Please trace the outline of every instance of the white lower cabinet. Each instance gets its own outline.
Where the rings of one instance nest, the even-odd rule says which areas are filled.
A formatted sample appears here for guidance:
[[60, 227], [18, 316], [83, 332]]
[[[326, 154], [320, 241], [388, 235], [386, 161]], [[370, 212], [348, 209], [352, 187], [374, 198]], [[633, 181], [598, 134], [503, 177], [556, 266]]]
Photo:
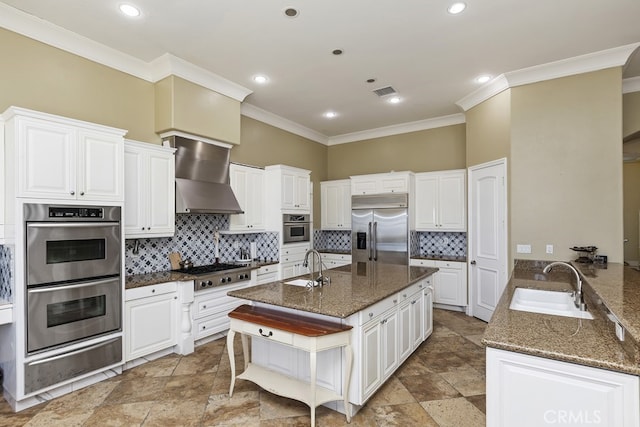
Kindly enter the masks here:
[[255, 284], [263, 284], [272, 282], [277, 281], [278, 277], [278, 273], [279, 269], [277, 264], [271, 264], [273, 265], [268, 265], [260, 267], [256, 270], [254, 270], [256, 275]]
[[225, 286], [220, 286], [201, 291], [195, 293], [192, 312], [193, 320], [193, 329], [194, 339], [197, 340], [208, 337], [215, 334], [224, 332], [229, 329], [230, 322], [228, 317], [228, 313], [240, 305], [247, 303], [247, 301], [237, 298], [228, 296], [227, 292], [251, 286], [251, 282], [249, 280]]
[[352, 258], [350, 254], [328, 253], [322, 253], [321, 255], [323, 263], [326, 268], [333, 268], [345, 265], [351, 264]]
[[559, 425], [594, 425], [628, 427], [640, 425], [640, 378], [637, 376], [491, 348], [487, 348], [486, 402], [487, 426], [492, 427]]
[[[309, 268], [303, 266], [304, 257], [306, 253], [310, 248], [310, 246], [307, 242], [302, 244], [288, 244], [283, 246], [281, 251], [279, 271], [281, 280], [309, 273]], [[309, 261], [311, 266], [311, 258]]]
[[423, 330], [422, 328], [423, 336], [423, 341], [429, 337], [433, 331], [433, 294], [432, 277], [424, 280], [423, 294], [424, 298], [423, 303], [424, 314], [423, 321]]
[[133, 360], [176, 345], [178, 341], [179, 324], [178, 319], [179, 307], [176, 282], [169, 282], [160, 284], [125, 290], [125, 324], [124, 328], [125, 344], [125, 362]]
[[433, 275], [433, 286], [434, 290], [433, 301], [434, 304], [440, 304], [463, 307], [468, 305], [467, 278], [467, 268], [466, 263], [462, 262], [415, 259], [410, 259], [410, 265], [415, 266], [436, 267], [440, 270]]

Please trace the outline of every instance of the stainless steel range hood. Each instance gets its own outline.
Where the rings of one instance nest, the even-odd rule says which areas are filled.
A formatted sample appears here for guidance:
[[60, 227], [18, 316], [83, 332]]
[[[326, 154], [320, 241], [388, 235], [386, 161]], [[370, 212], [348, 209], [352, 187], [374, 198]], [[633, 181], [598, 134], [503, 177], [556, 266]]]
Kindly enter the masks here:
[[175, 154], [176, 164], [175, 172], [176, 180], [176, 213], [217, 213], [234, 214], [243, 212], [229, 184], [229, 170], [230, 148], [178, 135], [173, 135], [163, 138], [164, 144], [177, 149]]

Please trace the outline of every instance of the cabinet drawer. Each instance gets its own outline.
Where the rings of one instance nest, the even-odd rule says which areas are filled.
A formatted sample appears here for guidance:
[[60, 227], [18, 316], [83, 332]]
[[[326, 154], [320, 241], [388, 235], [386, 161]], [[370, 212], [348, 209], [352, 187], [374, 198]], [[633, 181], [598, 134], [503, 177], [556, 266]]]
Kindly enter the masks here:
[[242, 329], [242, 333], [249, 334], [254, 336], [258, 336], [270, 340], [289, 345], [293, 345], [293, 333], [271, 328], [257, 324], [248, 322], [243, 322]]
[[204, 338], [213, 334], [220, 333], [229, 330], [230, 321], [227, 313], [218, 313], [194, 321], [194, 328], [195, 340]]
[[394, 295], [383, 300], [363, 310], [359, 314], [359, 326], [375, 318], [383, 313], [388, 310], [394, 307], [398, 304], [397, 296]]
[[268, 265], [260, 267], [257, 272], [258, 278], [259, 280], [261, 275], [263, 275], [271, 273], [277, 273], [277, 268], [279, 267], [276, 264], [272, 265]]
[[309, 244], [305, 244], [303, 245], [294, 246], [292, 245], [285, 245], [283, 246], [281, 256], [290, 256], [299, 255], [301, 260], [306, 252], [310, 248]]
[[168, 282], [164, 283], [146, 286], [130, 289], [125, 290], [125, 301], [129, 301], [141, 298], [144, 298], [152, 296], [175, 292], [177, 291], [177, 282]]
[[277, 272], [274, 271], [274, 272], [263, 274], [257, 276], [257, 284], [263, 284], [277, 281]]
[[397, 294], [398, 302], [401, 303], [411, 298], [415, 294], [421, 292], [425, 286], [422, 280], [418, 282], [413, 284], [402, 290]]
[[435, 266], [439, 268], [444, 268], [461, 270], [463, 268], [463, 264], [462, 262], [444, 261], [436, 261], [436, 262]]
[[410, 260], [410, 264], [411, 266], [430, 267], [436, 267], [436, 262], [435, 260], [417, 259], [412, 259]]

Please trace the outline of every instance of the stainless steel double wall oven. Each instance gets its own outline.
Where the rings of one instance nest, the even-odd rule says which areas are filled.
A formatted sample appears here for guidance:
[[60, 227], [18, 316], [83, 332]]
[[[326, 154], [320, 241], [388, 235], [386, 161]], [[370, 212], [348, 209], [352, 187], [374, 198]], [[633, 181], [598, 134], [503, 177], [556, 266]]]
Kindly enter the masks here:
[[[121, 245], [121, 208], [111, 206], [78, 206], [35, 204], [24, 204], [24, 218], [26, 241], [26, 339], [28, 355], [62, 347], [120, 331], [122, 314]], [[120, 336], [88, 347], [29, 364], [25, 367], [26, 393], [55, 383], [52, 375], [57, 378], [57, 382], [119, 362], [122, 357]]]

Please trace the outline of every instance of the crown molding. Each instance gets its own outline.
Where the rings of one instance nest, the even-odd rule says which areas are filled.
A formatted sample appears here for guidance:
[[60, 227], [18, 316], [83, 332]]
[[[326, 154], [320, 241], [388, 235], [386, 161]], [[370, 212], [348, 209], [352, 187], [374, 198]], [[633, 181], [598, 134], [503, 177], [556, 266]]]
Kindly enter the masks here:
[[451, 115], [394, 125], [340, 135], [327, 138], [329, 146], [371, 139], [424, 130], [465, 123], [465, 116], [461, 113], [457, 113]]
[[[458, 101], [456, 105], [466, 111], [506, 89], [523, 85], [574, 75], [625, 65], [634, 51], [639, 47], [640, 43], [635, 43], [552, 62], [505, 73]], [[637, 87], [638, 83], [632, 82], [629, 87]]]
[[248, 103], [243, 103], [241, 106], [241, 114], [254, 119], [281, 129], [322, 144], [327, 145], [328, 141], [327, 136], [289, 120]]
[[9, 6], [4, 3], [0, 3], [0, 27], [93, 61], [145, 80], [151, 81], [152, 72], [148, 63], [138, 59], [68, 30]]
[[150, 62], [146, 62], [41, 19], [0, 2], [0, 26], [14, 32], [109, 67], [150, 82], [154, 83], [166, 77], [170, 74], [174, 74], [219, 93], [242, 102], [252, 91], [209, 71], [167, 53]]
[[504, 74], [501, 74], [484, 85], [469, 94], [455, 103], [458, 106], [464, 111], [467, 111], [471, 108], [481, 103], [505, 90], [509, 88], [509, 84]]
[[161, 80], [171, 75], [180, 77], [241, 102], [249, 95], [252, 91], [244, 87], [196, 65], [168, 53], [167, 52], [149, 63], [153, 73], [152, 77], [154, 82]]
[[640, 76], [636, 77], [635, 77], [624, 79], [622, 82], [622, 88], [623, 94], [635, 92], [640, 92]]
[[640, 46], [640, 42], [626, 45], [578, 56], [548, 63], [509, 72], [506, 75], [510, 87], [514, 87], [527, 84], [569, 76], [625, 65], [634, 51]]

